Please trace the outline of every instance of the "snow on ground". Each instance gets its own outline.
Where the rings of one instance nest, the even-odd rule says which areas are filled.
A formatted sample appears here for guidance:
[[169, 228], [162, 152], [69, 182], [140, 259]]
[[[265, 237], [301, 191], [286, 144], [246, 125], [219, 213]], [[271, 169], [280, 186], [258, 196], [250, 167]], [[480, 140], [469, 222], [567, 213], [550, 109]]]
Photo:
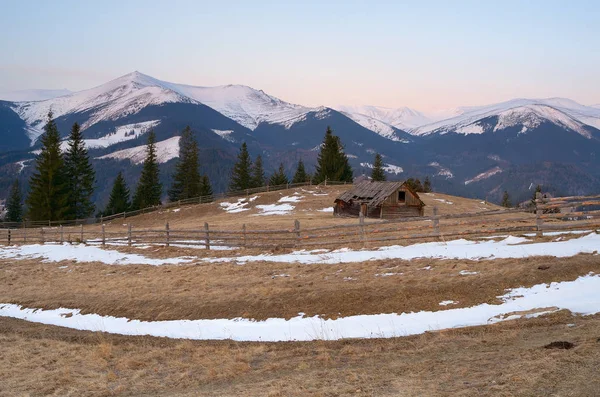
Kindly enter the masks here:
[[[272, 342], [284, 341], [336, 340], [350, 338], [388, 338], [420, 334], [430, 331], [490, 324], [522, 317], [530, 317], [565, 309], [575, 314], [590, 315], [600, 312], [600, 275], [586, 275], [572, 281], [539, 284], [529, 288], [516, 288], [499, 297], [504, 302], [494, 305], [486, 303], [470, 307], [435, 311], [424, 311], [398, 314], [394, 313], [343, 317], [335, 319], [323, 319], [317, 316], [311, 317], [298, 316], [290, 319], [275, 318], [259, 321], [237, 318], [232, 319], [145, 321], [92, 314], [81, 314], [80, 310], [61, 308], [53, 310], [30, 309], [13, 304], [0, 304], [0, 316], [16, 318], [32, 322], [61, 326], [79, 330], [98, 331], [127, 335], [143, 335], [200, 340], [223, 340]], [[540, 308], [544, 311], [531, 314], [524, 314]]]
[[284, 204], [257, 205], [256, 208], [262, 212], [255, 215], [259, 216], [280, 215], [287, 215], [296, 208], [292, 205], [286, 203]]
[[[127, 159], [136, 164], [142, 164], [147, 154], [147, 145], [142, 145], [131, 148], [117, 151], [95, 158], [98, 159], [112, 159], [123, 160]], [[156, 143], [156, 147], [157, 159], [159, 163], [165, 163], [172, 159], [179, 157], [179, 143], [180, 137], [176, 136]]]
[[[404, 172], [402, 167], [391, 164], [384, 164], [382, 168], [386, 173], [397, 175]], [[370, 163], [362, 162], [364, 163], [360, 163], [361, 166], [367, 168], [373, 169], [374, 165]]]
[[43, 259], [44, 262], [58, 262], [66, 260], [76, 261], [80, 263], [91, 262], [99, 262], [110, 265], [129, 265], [136, 264], [157, 266], [171, 264], [179, 264], [192, 262], [195, 258], [191, 257], [184, 257], [161, 259], [148, 258], [142, 255], [134, 254], [126, 254], [118, 251], [102, 249], [97, 247], [82, 244], [74, 245], [65, 243], [63, 244], [48, 244], [42, 245], [38, 244], [9, 247], [3, 247], [0, 251], [0, 259]]
[[445, 204], [452, 205], [453, 203], [453, 202], [445, 200], [446, 199], [435, 199], [433, 200], [441, 202]]
[[226, 262], [233, 261], [241, 263], [259, 261], [285, 262], [309, 264], [325, 264], [350, 263], [386, 259], [400, 259], [409, 260], [419, 258], [452, 259], [463, 259], [468, 260], [518, 258], [537, 256], [569, 257], [582, 253], [597, 253], [600, 249], [600, 234], [593, 233], [586, 236], [565, 241], [522, 244], [530, 241], [524, 238], [510, 236], [501, 241], [473, 241], [462, 239], [443, 242], [420, 243], [407, 246], [392, 246], [384, 247], [374, 250], [358, 250], [342, 249], [325, 253], [316, 254], [309, 251], [296, 251], [288, 254], [274, 255], [266, 254], [225, 258], [205, 258], [204, 261], [213, 262]]
[[297, 203], [301, 201], [304, 197], [305, 196], [299, 196], [295, 194], [296, 195], [289, 196], [285, 196], [279, 199], [278, 202], [281, 203]]
[[452, 179], [454, 176], [452, 172], [449, 169], [442, 166], [437, 162], [432, 162], [428, 164], [428, 165], [437, 169], [438, 171], [435, 176], [442, 176], [447, 178], [445, 179]]
[[453, 305], [457, 303], [458, 302], [456, 302], [452, 300], [445, 300], [439, 303], [440, 307], [441, 306]]
[[[144, 134], [160, 123], [160, 120], [153, 120], [144, 122], [129, 124], [117, 127], [114, 132], [109, 133], [100, 138], [94, 139], [85, 139], [84, 142], [87, 149], [105, 148], [121, 142], [134, 139]], [[68, 141], [61, 141], [61, 149], [64, 153], [68, 148]]]
[[477, 175], [471, 179], [465, 181], [464, 184], [467, 185], [471, 183], [480, 181], [488, 178], [496, 174], [503, 172], [503, 170], [498, 166]]
[[230, 142], [235, 142], [235, 139], [230, 135], [235, 131], [231, 130], [222, 130], [212, 129], [213, 132], [218, 135], [223, 139]]
[[223, 210], [229, 213], [236, 213], [249, 210], [249, 208], [246, 208], [247, 205], [255, 200], [261, 196], [254, 196], [250, 198], [243, 198], [239, 199], [234, 203], [227, 202], [223, 202], [219, 204]]
[[316, 211], [321, 212], [332, 213], [334, 212], [334, 208], [332, 207], [326, 207], [324, 208]]

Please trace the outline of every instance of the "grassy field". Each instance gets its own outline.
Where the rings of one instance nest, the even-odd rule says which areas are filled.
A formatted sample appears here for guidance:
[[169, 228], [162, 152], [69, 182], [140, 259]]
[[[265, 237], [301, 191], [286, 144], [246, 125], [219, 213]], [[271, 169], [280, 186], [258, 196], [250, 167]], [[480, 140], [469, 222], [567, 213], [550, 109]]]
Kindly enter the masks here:
[[[576, 316], [564, 310], [553, 314], [477, 327], [440, 331], [401, 338], [330, 341], [265, 343], [221, 341], [191, 341], [149, 337], [133, 337], [81, 331], [0, 317], [0, 396], [115, 396], [203, 395], [228, 396], [302, 396], [306, 395], [415, 396], [430, 395], [457, 396], [595, 396], [600, 388], [597, 372], [600, 367], [600, 315]], [[448, 299], [457, 302], [451, 308], [468, 307], [484, 303], [497, 304], [507, 288], [570, 280], [600, 270], [598, 255], [582, 254], [569, 258], [539, 257], [475, 261], [430, 259], [405, 260], [393, 259], [341, 264], [300, 264], [263, 261], [240, 265], [233, 262], [211, 263], [200, 260], [205, 256], [233, 256], [240, 251], [213, 251], [159, 246], [145, 249], [122, 247], [117, 249], [158, 258], [192, 255], [199, 259], [184, 265], [106, 265], [98, 262], [80, 263], [74, 260], [47, 263], [37, 259], [0, 259], [0, 303], [13, 303], [32, 308], [79, 308], [83, 312], [145, 320], [208, 319], [241, 317], [259, 320], [275, 317], [291, 318], [303, 313], [332, 319], [351, 315], [445, 310], [439, 303]], [[315, 210], [325, 208], [340, 188], [330, 188], [327, 196], [314, 196], [298, 203], [293, 214], [278, 216], [255, 216], [257, 209], [229, 215], [214, 204], [139, 216], [127, 220], [150, 228], [167, 221], [185, 228], [206, 220], [230, 227], [244, 221], [257, 227], [279, 227], [296, 219], [315, 225], [345, 221]], [[496, 208], [477, 201], [436, 194], [423, 195], [429, 209], [434, 204], [456, 213]], [[559, 340], [574, 343], [573, 349], [549, 349], [544, 346]], [[271, 204], [282, 194], [276, 192], [262, 199]], [[557, 237], [546, 236], [535, 241], [551, 241]], [[568, 234], [560, 239], [577, 238]]]

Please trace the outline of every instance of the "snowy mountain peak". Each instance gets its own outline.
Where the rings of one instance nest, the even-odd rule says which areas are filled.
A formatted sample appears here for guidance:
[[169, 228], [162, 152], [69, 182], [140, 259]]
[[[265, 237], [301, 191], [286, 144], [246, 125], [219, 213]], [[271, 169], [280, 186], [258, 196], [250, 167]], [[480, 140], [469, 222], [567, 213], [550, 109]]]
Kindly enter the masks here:
[[349, 115], [357, 115], [366, 116], [371, 120], [375, 120], [405, 131], [435, 121], [419, 111], [407, 107], [395, 108], [390, 108], [366, 105], [357, 106], [338, 105], [333, 107], [333, 108]]

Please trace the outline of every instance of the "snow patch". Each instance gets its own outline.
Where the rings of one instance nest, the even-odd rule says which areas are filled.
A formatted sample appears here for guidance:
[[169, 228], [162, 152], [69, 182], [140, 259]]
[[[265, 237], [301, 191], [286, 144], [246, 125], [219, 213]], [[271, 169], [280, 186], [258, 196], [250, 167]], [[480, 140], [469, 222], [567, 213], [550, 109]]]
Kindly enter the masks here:
[[[129, 160], [134, 164], [141, 164], [145, 160], [147, 153], [147, 145], [141, 145], [131, 148], [117, 151], [95, 158], [98, 159], [106, 159]], [[179, 144], [180, 136], [176, 136], [156, 143], [156, 151], [158, 163], [165, 163], [172, 159], [179, 157]]]
[[480, 181], [488, 178], [499, 173], [503, 172], [503, 170], [498, 166], [477, 175], [473, 178], [465, 181], [464, 184], [467, 185], [474, 182], [478, 182]]

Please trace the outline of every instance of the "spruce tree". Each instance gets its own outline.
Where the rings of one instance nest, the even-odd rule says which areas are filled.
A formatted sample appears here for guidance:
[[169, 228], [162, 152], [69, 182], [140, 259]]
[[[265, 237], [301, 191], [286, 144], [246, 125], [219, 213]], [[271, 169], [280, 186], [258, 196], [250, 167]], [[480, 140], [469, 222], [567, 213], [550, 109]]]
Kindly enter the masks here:
[[265, 186], [265, 182], [266, 180], [262, 160], [262, 156], [258, 155], [252, 166], [251, 179], [251, 188], [256, 188], [260, 187]]
[[534, 207], [538, 206], [537, 205], [537, 201], [536, 203], [537, 197], [537, 193], [541, 193], [542, 192], [542, 188], [541, 185], [538, 184], [536, 187], [535, 191], [533, 194], [531, 201], [531, 205]]
[[60, 148], [60, 135], [51, 111], [48, 115], [48, 120], [44, 128], [44, 132], [40, 139], [42, 145], [40, 154], [36, 158], [35, 170], [30, 179], [30, 192], [27, 198], [27, 207], [29, 219], [33, 221], [53, 221], [65, 219], [68, 209], [68, 194], [64, 163]]
[[199, 170], [199, 152], [198, 145], [189, 126], [187, 126], [182, 133], [179, 143], [180, 149], [179, 159], [177, 163], [172, 185], [168, 192], [170, 202], [197, 197], [201, 196], [201, 176]]
[[298, 163], [296, 171], [293, 178], [292, 183], [301, 183], [308, 182], [310, 179], [310, 175], [306, 173], [304, 164], [302, 160], [300, 159]]
[[243, 143], [241, 147], [238, 155], [238, 159], [233, 168], [230, 179], [229, 190], [233, 192], [250, 188], [253, 186], [250, 171], [252, 166], [246, 143]]
[[157, 159], [155, 141], [155, 135], [153, 131], [148, 132], [147, 152], [146, 157], [143, 163], [141, 174], [133, 199], [132, 205], [133, 209], [141, 209], [161, 204], [160, 200], [162, 192], [162, 185], [159, 180], [159, 167]]
[[375, 156], [373, 167], [371, 175], [371, 179], [374, 181], [385, 181], [386, 179], [385, 173], [383, 169], [383, 164], [382, 157], [378, 152]]
[[507, 191], [504, 191], [501, 205], [504, 207], [508, 208], [512, 207], [512, 203], [511, 202], [510, 197]]
[[424, 188], [419, 178], [408, 178], [405, 183], [408, 187], [415, 192], [424, 192]]
[[5, 222], [13, 222], [17, 223], [23, 221], [22, 206], [22, 198], [20, 186], [18, 179], [13, 183], [10, 192], [10, 194], [7, 200], [7, 214], [5, 218]]
[[213, 196], [212, 198], [213, 193], [211, 184], [209, 179], [207, 175], [205, 174], [204, 174], [201, 179], [200, 192], [200, 196], [202, 197], [202, 201], [200, 201], [204, 203], [207, 202], [212, 202], [213, 200]]
[[426, 175], [423, 185], [423, 191], [426, 193], [428, 193], [432, 191], [430, 178], [427, 176]]
[[328, 127], [324, 138], [318, 158], [314, 181], [317, 184], [321, 183], [326, 180], [333, 181], [339, 181], [352, 182], [352, 169], [349, 164], [347, 156], [343, 151], [343, 147], [338, 136], [333, 135], [333, 131]]
[[89, 217], [95, 211], [95, 206], [91, 199], [91, 197], [94, 191], [95, 173], [90, 161], [87, 150], [78, 123], [74, 123], [72, 127], [68, 142], [68, 148], [64, 156], [65, 168], [67, 181], [68, 197], [68, 208], [67, 219], [83, 219]]
[[271, 176], [269, 181], [269, 185], [274, 186], [286, 185], [290, 182], [289, 181], [285, 173], [283, 164], [281, 163], [277, 171]]
[[113, 184], [113, 187], [110, 196], [109, 201], [104, 211], [103, 215], [106, 216], [125, 212], [130, 210], [131, 205], [130, 200], [130, 193], [129, 189], [126, 184], [125, 180], [121, 172], [119, 172]]

